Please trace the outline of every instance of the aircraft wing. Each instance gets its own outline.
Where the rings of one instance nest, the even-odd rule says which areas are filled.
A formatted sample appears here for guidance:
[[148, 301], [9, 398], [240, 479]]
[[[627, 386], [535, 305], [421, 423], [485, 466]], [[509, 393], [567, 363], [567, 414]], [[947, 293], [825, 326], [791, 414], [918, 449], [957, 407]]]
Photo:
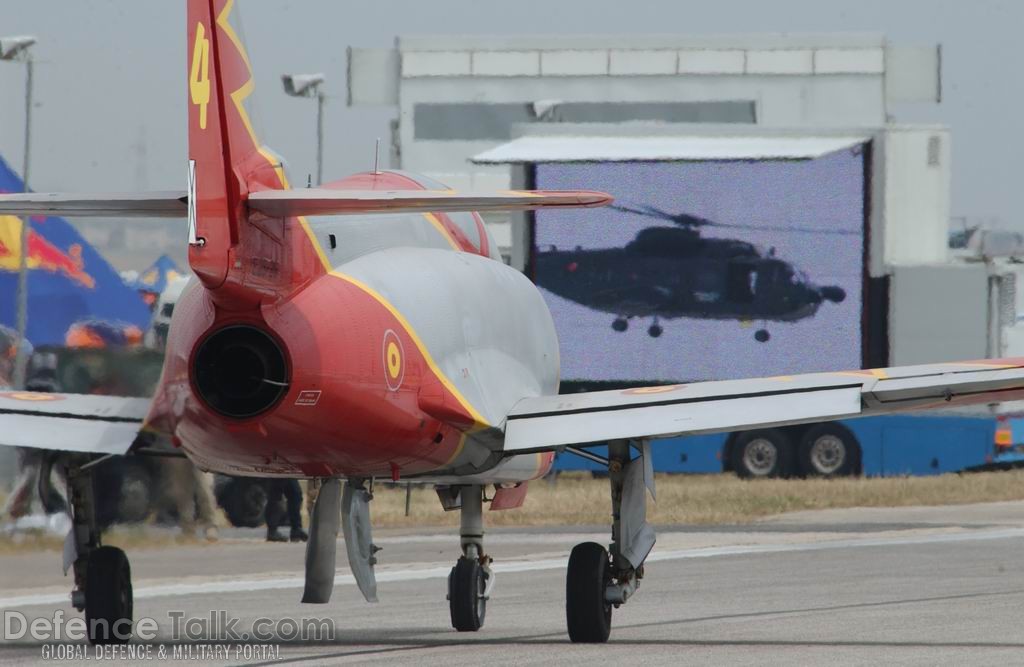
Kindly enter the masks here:
[[1024, 358], [1015, 358], [742, 380], [708, 382], [526, 398], [517, 403], [506, 418], [504, 451], [510, 453], [536, 452], [617, 439], [652, 439], [683, 435], [744, 430], [970, 404], [1024, 399]]
[[150, 405], [150, 399], [109, 396], [30, 392], [0, 391], [0, 446], [12, 446], [100, 454], [125, 454], [130, 448], [142, 426]]

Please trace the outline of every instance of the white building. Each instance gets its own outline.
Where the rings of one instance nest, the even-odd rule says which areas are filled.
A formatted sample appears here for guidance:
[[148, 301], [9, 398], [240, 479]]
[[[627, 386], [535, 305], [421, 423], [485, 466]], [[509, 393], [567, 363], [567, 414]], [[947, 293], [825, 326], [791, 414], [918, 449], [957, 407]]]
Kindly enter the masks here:
[[[469, 158], [512, 139], [514, 125], [528, 123], [706, 123], [763, 128], [883, 128], [887, 123], [889, 101], [936, 101], [941, 97], [939, 47], [912, 48], [892, 46], [880, 35], [832, 34], [822, 35], [659, 36], [398, 37], [394, 49], [349, 49], [349, 105], [391, 105], [399, 111], [392, 138], [392, 165], [426, 174], [457, 189], [508, 188], [510, 171], [501, 165], [472, 165]], [[490, 218], [494, 233], [506, 257], [513, 254], [512, 232], [502, 218]]]

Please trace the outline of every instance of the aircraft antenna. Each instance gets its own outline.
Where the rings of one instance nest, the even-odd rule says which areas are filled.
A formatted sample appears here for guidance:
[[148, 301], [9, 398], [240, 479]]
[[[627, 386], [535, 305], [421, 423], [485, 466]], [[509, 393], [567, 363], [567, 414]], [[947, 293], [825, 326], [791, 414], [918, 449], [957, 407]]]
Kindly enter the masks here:
[[379, 165], [379, 160], [380, 154], [379, 150], [380, 146], [380, 138], [378, 137], [375, 143], [375, 150], [374, 163], [373, 174], [380, 174]]

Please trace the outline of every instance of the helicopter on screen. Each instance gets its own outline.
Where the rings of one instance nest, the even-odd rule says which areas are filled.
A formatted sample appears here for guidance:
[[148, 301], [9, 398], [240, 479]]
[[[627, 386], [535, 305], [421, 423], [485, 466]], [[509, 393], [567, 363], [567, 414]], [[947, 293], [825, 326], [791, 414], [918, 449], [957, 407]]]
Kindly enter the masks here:
[[847, 297], [843, 287], [815, 285], [805, 273], [777, 256], [773, 247], [765, 253], [751, 243], [736, 239], [702, 237], [701, 230], [708, 227], [848, 235], [858, 234], [850, 230], [755, 226], [717, 222], [685, 213], [672, 213], [647, 205], [611, 205], [620, 212], [672, 222], [674, 226], [657, 226], [643, 229], [625, 247], [563, 250], [552, 246], [536, 251], [534, 265], [535, 283], [553, 293], [597, 311], [613, 314], [612, 330], [624, 333], [633, 318], [653, 318], [647, 333], [657, 339], [664, 331], [659, 321], [684, 317], [763, 323], [753, 336], [759, 344], [772, 339], [766, 322], [792, 322], [813, 316], [825, 302], [840, 303]]

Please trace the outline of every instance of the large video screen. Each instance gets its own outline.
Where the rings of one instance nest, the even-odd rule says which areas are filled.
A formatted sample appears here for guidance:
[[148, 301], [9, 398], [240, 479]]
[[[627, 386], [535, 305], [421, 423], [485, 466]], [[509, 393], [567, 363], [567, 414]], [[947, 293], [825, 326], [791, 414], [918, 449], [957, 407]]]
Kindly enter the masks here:
[[538, 189], [594, 189], [612, 193], [616, 204], [600, 209], [542, 211], [535, 215], [530, 271], [550, 308], [560, 340], [563, 380], [626, 382], [681, 382], [860, 368], [862, 364], [862, 295], [865, 216], [864, 149], [860, 146], [807, 161], [550, 163], [535, 165], [534, 178]]

